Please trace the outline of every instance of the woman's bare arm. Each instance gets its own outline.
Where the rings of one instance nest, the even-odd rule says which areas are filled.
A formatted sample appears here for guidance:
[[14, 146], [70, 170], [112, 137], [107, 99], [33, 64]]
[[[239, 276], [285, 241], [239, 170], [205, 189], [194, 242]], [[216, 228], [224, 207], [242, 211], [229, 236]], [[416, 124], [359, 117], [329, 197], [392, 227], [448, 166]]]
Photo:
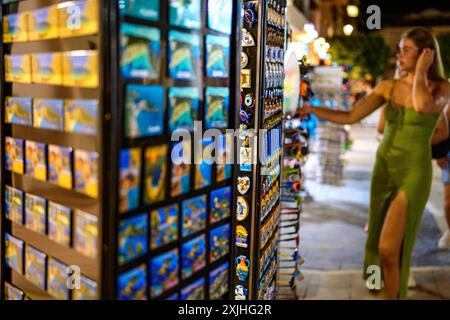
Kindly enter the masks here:
[[384, 114], [385, 110], [385, 107], [382, 107], [380, 111], [380, 116], [377, 127], [377, 132], [381, 135], [385, 134], [384, 133], [385, 125], [385, 118]]

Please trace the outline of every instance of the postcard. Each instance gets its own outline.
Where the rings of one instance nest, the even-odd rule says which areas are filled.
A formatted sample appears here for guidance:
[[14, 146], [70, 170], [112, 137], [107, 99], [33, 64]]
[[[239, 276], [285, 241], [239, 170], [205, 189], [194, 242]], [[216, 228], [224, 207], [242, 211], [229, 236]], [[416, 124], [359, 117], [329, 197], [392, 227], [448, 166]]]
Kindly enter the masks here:
[[211, 35], [206, 35], [206, 73], [207, 77], [212, 78], [225, 78], [229, 77], [230, 45], [230, 38], [226, 37]]
[[178, 143], [174, 143], [171, 154], [172, 159], [171, 180], [171, 196], [174, 197], [186, 193], [190, 191], [190, 187], [191, 165], [192, 162], [191, 157], [191, 142], [183, 141]]
[[191, 88], [187, 87], [188, 88], [169, 88], [169, 129], [171, 133], [172, 133], [178, 129], [183, 129], [191, 131], [194, 131], [194, 121], [198, 120], [199, 105], [200, 93], [198, 88], [192, 87]]
[[96, 135], [98, 131], [99, 121], [99, 109], [98, 100], [65, 100], [64, 105], [64, 126], [66, 132], [79, 133], [91, 135]]
[[49, 181], [55, 184], [66, 189], [72, 189], [72, 161], [71, 157], [72, 153], [72, 149], [70, 148], [62, 147], [54, 145], [49, 145], [48, 148]]
[[55, 130], [61, 131], [64, 130], [64, 100], [48, 99], [35, 99], [33, 105], [33, 123], [34, 127]]
[[3, 18], [3, 43], [19, 42], [23, 42], [28, 40], [27, 24], [27, 18], [28, 12], [24, 12], [22, 13], [17, 13], [5, 15]]
[[6, 218], [18, 224], [23, 224], [24, 200], [23, 191], [20, 190], [7, 185], [5, 187], [5, 204]]
[[36, 53], [31, 55], [32, 69], [32, 82], [40, 84], [61, 85], [62, 83], [62, 53], [52, 52], [50, 53]]
[[5, 300], [16, 301], [24, 300], [25, 294], [24, 296], [24, 292], [23, 292], [14, 286], [6, 282], [5, 283]]
[[228, 291], [229, 266], [229, 262], [224, 263], [224, 264], [213, 270], [209, 274], [209, 298], [212, 300], [221, 300]]
[[98, 244], [98, 219], [97, 217], [81, 211], [79, 210], [75, 210], [74, 221], [74, 246], [75, 250], [88, 257], [93, 258], [97, 258]]
[[21, 55], [4, 55], [5, 77], [5, 81], [8, 82], [31, 83], [31, 56], [28, 54]]
[[56, 298], [60, 300], [69, 300], [69, 291], [67, 287], [67, 279], [68, 275], [67, 270], [68, 266], [50, 257], [48, 259], [48, 269], [47, 288], [47, 292]]
[[67, 247], [71, 246], [70, 245], [71, 237], [71, 210], [68, 208], [59, 204], [49, 201], [48, 206], [48, 237], [52, 240]]
[[5, 106], [5, 122], [15, 124], [33, 126], [32, 119], [32, 114], [33, 116], [32, 107], [32, 98], [12, 97], [6, 97]]
[[18, 273], [23, 274], [24, 250], [24, 242], [18, 238], [14, 237], [7, 232], [5, 235], [5, 261], [6, 265], [18, 272]]
[[125, 149], [120, 152], [120, 177], [119, 188], [120, 196], [119, 211], [123, 213], [124, 212], [135, 209], [139, 206], [140, 183], [141, 169], [141, 148], [135, 148], [131, 149]]
[[98, 298], [97, 287], [97, 283], [84, 276], [81, 276], [81, 280], [80, 289], [77, 289], [73, 290], [73, 300], [97, 300]]
[[25, 145], [26, 170], [26, 174], [32, 176], [32, 177], [41, 181], [47, 181], [47, 169], [46, 158], [47, 160], [46, 144], [26, 140]]
[[119, 275], [118, 280], [118, 300], [147, 300], [147, 267], [143, 264]]
[[207, 129], [212, 128], [227, 128], [229, 123], [229, 89], [225, 87], [206, 87], [206, 111], [205, 120]]
[[205, 298], [205, 288], [204, 290], [205, 282], [205, 278], [200, 278], [199, 280], [195, 281], [191, 284], [181, 290], [181, 300], [204, 300]]
[[183, 217], [182, 226], [182, 236], [185, 237], [202, 230], [206, 227], [206, 212], [207, 210], [206, 195], [202, 195], [197, 197], [182, 201], [182, 219]]
[[173, 205], [154, 210], [151, 211], [151, 249], [153, 250], [161, 247], [174, 241], [178, 240], [178, 226], [179, 216], [178, 204]]
[[231, 34], [232, 29], [233, 1], [225, 0], [208, 0], [207, 10], [208, 20], [208, 25], [209, 29], [223, 33], [227, 34]]
[[47, 255], [44, 253], [32, 247], [33, 246], [26, 245], [25, 258], [25, 275], [26, 279], [33, 283], [41, 289], [45, 290], [46, 278], [46, 267]]
[[80, 36], [87, 35], [92, 35], [98, 33], [100, 20], [99, 15], [99, 4], [97, 0], [79, 0], [77, 1], [70, 1], [59, 9], [59, 33], [61, 38]]
[[145, 150], [145, 178], [144, 199], [146, 203], [152, 204], [165, 199], [166, 183], [168, 174], [167, 165], [167, 157], [168, 149], [167, 145], [161, 145], [159, 146], [154, 146], [150, 147]]
[[183, 1], [185, 0], [170, 0], [169, 5], [169, 23], [173, 26], [182, 27], [190, 29], [200, 29], [201, 21], [201, 0]]
[[152, 259], [150, 263], [151, 273], [151, 282], [150, 286], [151, 290], [151, 297], [153, 298], [157, 297], [166, 291], [176, 286], [179, 282], [178, 274], [179, 270], [179, 254], [178, 249], [174, 249]]
[[58, 12], [58, 7], [56, 5], [33, 10], [29, 13], [28, 24], [28, 35], [30, 41], [54, 39], [59, 37]]
[[98, 166], [99, 166], [98, 162], [99, 156], [97, 152], [92, 152], [79, 150], [75, 150], [74, 155], [75, 184], [75, 190], [79, 192], [89, 196], [93, 198], [97, 198], [99, 191], [99, 183], [98, 181], [99, 177]]
[[98, 88], [99, 82], [98, 53], [97, 51], [82, 50], [78, 51], [64, 52], [62, 57], [63, 63], [63, 85], [71, 87]]
[[160, 16], [160, 0], [124, 0], [124, 6], [122, 6], [118, 9], [121, 9], [123, 14], [144, 20], [155, 21], [159, 20]]
[[230, 253], [230, 244], [229, 240], [231, 236], [230, 229], [230, 224], [226, 224], [210, 231], [210, 253], [209, 262], [212, 263], [225, 256]]
[[205, 234], [187, 242], [182, 244], [181, 248], [182, 264], [182, 279], [186, 279], [206, 266], [206, 241]]
[[9, 137], [5, 137], [5, 160], [6, 170], [19, 174], [24, 174], [24, 140]]
[[169, 76], [174, 79], [194, 80], [200, 77], [201, 62], [200, 51], [200, 36], [195, 34], [187, 33], [171, 30], [169, 33]]
[[212, 191], [210, 197], [210, 225], [218, 222], [231, 216], [231, 205], [232, 193], [231, 186], [230, 186]]
[[120, 221], [119, 225], [118, 246], [118, 257], [119, 265], [122, 265], [148, 253], [148, 213], [144, 213], [137, 216], [131, 217]]
[[25, 196], [25, 224], [27, 228], [41, 234], [46, 234], [47, 209], [47, 200], [44, 198], [27, 193]]

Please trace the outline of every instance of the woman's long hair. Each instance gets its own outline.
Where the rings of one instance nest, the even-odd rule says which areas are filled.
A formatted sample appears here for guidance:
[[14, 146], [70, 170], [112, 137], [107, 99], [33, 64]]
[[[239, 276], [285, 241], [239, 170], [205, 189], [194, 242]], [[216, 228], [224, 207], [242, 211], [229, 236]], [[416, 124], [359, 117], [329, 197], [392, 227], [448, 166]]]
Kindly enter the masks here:
[[413, 41], [415, 45], [419, 48], [420, 54], [425, 48], [429, 48], [435, 50], [435, 54], [433, 63], [428, 72], [427, 76], [429, 80], [434, 81], [446, 81], [440, 50], [439, 44], [436, 38], [431, 31], [420, 27], [416, 27], [405, 32], [402, 36], [402, 38], [407, 38]]

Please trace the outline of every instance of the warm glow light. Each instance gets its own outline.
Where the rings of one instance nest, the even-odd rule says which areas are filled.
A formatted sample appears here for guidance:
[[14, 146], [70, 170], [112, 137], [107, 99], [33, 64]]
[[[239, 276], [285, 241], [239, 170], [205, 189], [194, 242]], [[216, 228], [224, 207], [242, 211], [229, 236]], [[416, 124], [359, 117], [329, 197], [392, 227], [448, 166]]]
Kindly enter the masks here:
[[348, 17], [354, 17], [352, 18], [358, 17], [359, 13], [359, 8], [355, 5], [347, 5], [346, 9]]
[[346, 36], [350, 36], [352, 33], [354, 29], [352, 25], [350, 24], [348, 24], [343, 27], [343, 31]]

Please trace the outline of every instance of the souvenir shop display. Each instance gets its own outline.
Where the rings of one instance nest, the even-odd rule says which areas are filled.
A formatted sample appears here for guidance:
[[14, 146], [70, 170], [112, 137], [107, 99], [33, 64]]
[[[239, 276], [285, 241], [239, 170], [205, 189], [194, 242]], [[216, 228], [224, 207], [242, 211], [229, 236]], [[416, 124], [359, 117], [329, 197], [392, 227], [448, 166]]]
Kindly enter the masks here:
[[[2, 106], [0, 115], [1, 167], [2, 216], [0, 221], [1, 255], [0, 299], [90, 300], [95, 299], [222, 299], [230, 296], [231, 264], [233, 200], [233, 163], [225, 161], [232, 152], [231, 137], [225, 131], [236, 127], [235, 108], [239, 100], [239, 64], [240, 0], [134, 0], [112, 1], [90, 0], [22, 0], [1, 2], [2, 42], [0, 52], [3, 62], [0, 98]], [[81, 277], [80, 288], [67, 288], [68, 269], [78, 265]], [[209, 138], [203, 134], [213, 128], [217, 135]], [[217, 146], [213, 152], [207, 152], [212, 146]]]
[[[239, 126], [239, 141], [236, 152], [239, 159], [235, 176], [234, 204], [235, 208], [232, 236], [233, 245], [232, 276], [232, 290], [231, 299], [239, 300], [262, 299], [274, 299], [276, 294], [276, 278], [278, 258], [277, 254], [279, 238], [282, 142], [282, 131], [284, 72], [284, 60], [286, 36], [286, 2], [282, 0], [261, 0], [257, 1], [243, 1], [242, 31], [240, 111], [237, 117]], [[255, 132], [259, 133], [257, 138]]]

